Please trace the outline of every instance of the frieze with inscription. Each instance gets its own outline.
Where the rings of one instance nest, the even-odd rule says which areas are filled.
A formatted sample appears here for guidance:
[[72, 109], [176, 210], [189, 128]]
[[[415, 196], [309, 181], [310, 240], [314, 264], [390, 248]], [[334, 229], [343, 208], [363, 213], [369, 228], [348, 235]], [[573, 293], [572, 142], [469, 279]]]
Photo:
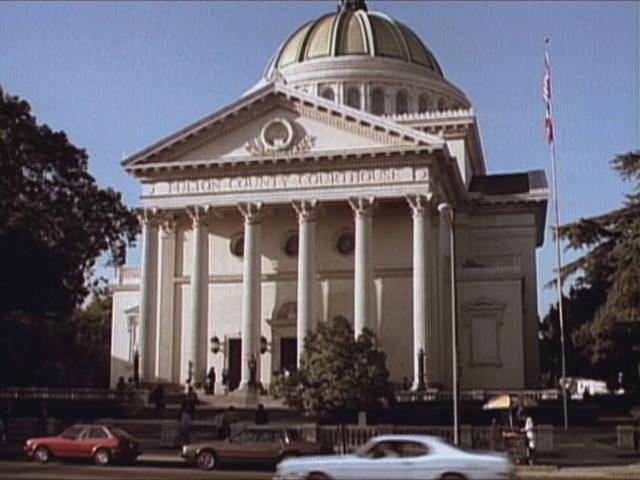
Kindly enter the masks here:
[[428, 168], [402, 167], [398, 168], [387, 168], [348, 170], [266, 175], [257, 175], [215, 178], [192, 180], [181, 180], [151, 183], [143, 185], [143, 196], [175, 196], [193, 194], [208, 194], [238, 192], [290, 190], [302, 189], [342, 187], [370, 185], [388, 185], [408, 183], [428, 183], [430, 178]]

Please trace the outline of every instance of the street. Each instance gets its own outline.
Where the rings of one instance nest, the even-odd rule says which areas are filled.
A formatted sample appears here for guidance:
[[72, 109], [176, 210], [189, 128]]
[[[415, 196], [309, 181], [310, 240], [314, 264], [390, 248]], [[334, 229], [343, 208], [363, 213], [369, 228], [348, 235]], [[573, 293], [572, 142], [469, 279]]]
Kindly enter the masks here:
[[117, 466], [101, 467], [87, 463], [55, 461], [44, 465], [25, 460], [11, 461], [1, 460], [0, 465], [0, 480], [86, 480], [109, 479], [134, 479], [157, 480], [169, 479], [180, 480], [195, 480], [199, 479], [218, 480], [264, 480], [272, 478], [273, 471], [263, 470], [243, 471], [235, 469], [223, 469], [210, 472], [203, 472], [194, 467], [187, 466], [178, 462], [174, 464], [140, 462], [134, 466]]
[[[142, 461], [133, 466], [117, 466], [101, 467], [88, 463], [55, 461], [44, 465], [24, 460], [0, 460], [0, 480], [94, 480], [109, 479], [124, 480], [133, 479], [156, 480], [196, 480], [200, 479], [217, 480], [270, 480], [275, 472], [266, 470], [254, 470], [224, 469], [205, 472], [178, 462], [173, 463], [165, 462]], [[557, 468], [552, 466], [518, 467], [516, 474], [517, 480], [635, 480], [640, 478], [640, 464], [601, 467], [573, 467]]]

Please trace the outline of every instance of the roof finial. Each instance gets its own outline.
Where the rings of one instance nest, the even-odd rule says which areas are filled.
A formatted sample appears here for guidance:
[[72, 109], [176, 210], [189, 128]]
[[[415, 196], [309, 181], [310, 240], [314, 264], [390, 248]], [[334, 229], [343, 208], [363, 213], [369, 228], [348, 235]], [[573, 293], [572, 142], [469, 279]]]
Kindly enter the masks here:
[[353, 11], [362, 10], [367, 11], [366, 0], [340, 0], [338, 8], [339, 11], [346, 11], [344, 10]]

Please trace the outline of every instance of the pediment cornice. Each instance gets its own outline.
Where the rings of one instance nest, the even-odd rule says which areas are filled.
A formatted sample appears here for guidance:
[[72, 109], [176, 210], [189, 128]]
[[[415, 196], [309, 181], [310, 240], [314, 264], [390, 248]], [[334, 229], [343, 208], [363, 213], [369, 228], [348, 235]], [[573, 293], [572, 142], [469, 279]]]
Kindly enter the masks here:
[[[144, 176], [143, 172], [151, 170], [186, 169], [219, 164], [240, 163], [288, 162], [348, 155], [397, 154], [403, 151], [446, 149], [443, 139], [337, 103], [292, 89], [280, 84], [270, 84], [246, 98], [172, 135], [125, 160], [123, 164], [126, 170], [138, 176]], [[233, 131], [242, 128], [247, 122], [278, 108], [333, 126], [342, 131], [356, 135], [380, 145], [372, 149], [369, 145], [358, 148], [313, 151], [312, 144], [305, 147], [279, 151], [251, 148], [250, 142], [245, 146], [246, 154], [228, 157], [186, 162], [181, 158], [188, 153]]]

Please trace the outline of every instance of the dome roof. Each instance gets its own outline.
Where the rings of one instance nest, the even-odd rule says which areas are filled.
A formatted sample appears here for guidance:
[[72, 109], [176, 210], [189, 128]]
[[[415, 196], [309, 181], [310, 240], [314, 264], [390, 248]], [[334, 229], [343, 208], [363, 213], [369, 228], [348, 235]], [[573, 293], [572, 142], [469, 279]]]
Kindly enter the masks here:
[[266, 77], [270, 76], [274, 71], [311, 60], [330, 57], [355, 56], [385, 57], [400, 60], [426, 68], [438, 77], [443, 77], [442, 71], [435, 58], [413, 31], [401, 23], [379, 13], [368, 11], [364, 0], [342, 0], [337, 12], [328, 14], [305, 24], [294, 32], [284, 43], [277, 52], [267, 68]]

